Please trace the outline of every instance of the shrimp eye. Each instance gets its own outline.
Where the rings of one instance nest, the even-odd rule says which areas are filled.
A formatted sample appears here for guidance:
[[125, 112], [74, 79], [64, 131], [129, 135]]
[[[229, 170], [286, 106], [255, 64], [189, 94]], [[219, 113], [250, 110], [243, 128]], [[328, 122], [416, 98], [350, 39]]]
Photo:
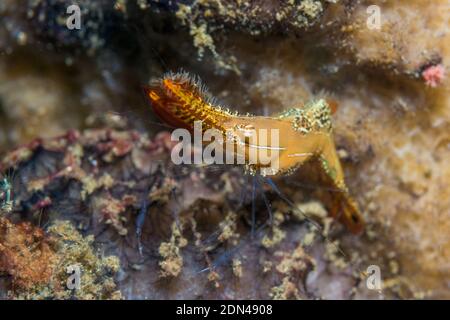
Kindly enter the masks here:
[[358, 217], [356, 215], [352, 214], [351, 216], [352, 222], [356, 224], [360, 222]]

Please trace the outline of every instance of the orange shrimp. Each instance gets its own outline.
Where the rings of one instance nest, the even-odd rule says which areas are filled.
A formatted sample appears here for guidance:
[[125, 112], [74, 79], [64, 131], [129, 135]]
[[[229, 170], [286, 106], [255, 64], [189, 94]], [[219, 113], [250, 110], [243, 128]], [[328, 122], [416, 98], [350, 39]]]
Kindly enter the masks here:
[[[245, 163], [247, 170], [253, 173], [284, 175], [291, 173], [309, 160], [318, 160], [321, 169], [325, 172], [330, 184], [339, 190], [336, 194], [334, 204], [331, 210], [331, 215], [336, 217], [354, 233], [359, 233], [363, 230], [364, 222], [356, 203], [350, 196], [344, 180], [344, 174], [336, 150], [332, 134], [331, 109], [337, 106], [333, 103], [332, 107], [323, 99], [311, 102], [300, 108], [293, 108], [275, 116], [269, 117], [263, 116], [239, 115], [217, 105], [198, 80], [194, 79], [186, 73], [171, 73], [166, 75], [160, 80], [154, 82], [144, 90], [156, 114], [169, 125], [193, 130], [195, 121], [202, 121], [202, 130], [216, 129], [229, 138], [231, 132], [231, 140], [235, 145], [238, 154], [244, 155], [245, 159], [251, 159], [249, 153], [252, 148], [262, 149], [277, 149], [277, 157], [268, 165], [262, 162], [257, 158], [253, 158], [251, 162]], [[275, 146], [273, 139], [258, 139], [259, 132], [265, 132], [275, 128], [279, 133], [279, 140]], [[250, 145], [247, 140], [249, 132], [256, 135], [257, 145]]]

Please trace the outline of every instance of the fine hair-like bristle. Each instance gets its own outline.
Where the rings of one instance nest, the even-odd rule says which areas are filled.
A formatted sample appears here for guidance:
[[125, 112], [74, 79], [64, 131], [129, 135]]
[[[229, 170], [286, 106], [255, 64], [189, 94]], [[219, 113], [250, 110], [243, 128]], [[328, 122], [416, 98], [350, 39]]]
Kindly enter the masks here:
[[222, 130], [222, 123], [228, 119], [231, 115], [228, 110], [217, 105], [216, 101], [213, 96], [209, 93], [206, 87], [197, 76], [193, 76], [186, 72], [182, 71], [176, 73], [172, 72], [166, 73], [161, 79], [151, 82], [150, 86], [145, 88], [146, 95], [150, 100], [152, 106], [156, 114], [164, 121], [172, 126], [186, 128], [192, 130], [194, 125], [194, 121], [203, 121], [203, 129], [214, 128]]
[[184, 83], [185, 85], [190, 87], [192, 91], [196, 91], [196, 93], [207, 103], [219, 107], [217, 100], [210, 92], [208, 88], [201, 79], [198, 75], [191, 74], [183, 70], [179, 70], [181, 71], [175, 72], [170, 71], [164, 74], [162, 78], [159, 79], [160, 82], [165, 79], [169, 79], [175, 82], [180, 83]]

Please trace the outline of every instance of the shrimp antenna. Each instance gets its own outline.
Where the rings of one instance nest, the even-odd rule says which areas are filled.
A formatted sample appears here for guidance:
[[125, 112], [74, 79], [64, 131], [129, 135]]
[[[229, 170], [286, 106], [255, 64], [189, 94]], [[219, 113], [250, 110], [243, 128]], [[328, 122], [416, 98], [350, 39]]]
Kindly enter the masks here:
[[261, 179], [262, 178], [258, 179], [258, 184], [260, 184], [261, 188], [261, 194], [267, 210], [269, 217], [269, 223], [272, 227], [273, 221], [273, 215], [271, 205], [269, 202], [265, 193], [263, 185], [261, 185]]
[[[276, 192], [278, 196], [290, 206], [294, 210], [296, 210], [301, 213], [303, 217], [317, 229], [321, 233], [319, 233], [325, 241], [344, 257], [348, 261], [350, 261], [348, 257], [342, 249], [335, 242], [331, 241], [323, 231], [323, 228], [315, 221], [310, 218], [305, 212], [298, 208], [296, 208], [293, 202], [283, 194], [273, 181], [271, 178], [265, 177], [264, 181], [270, 185], [272, 189]], [[360, 274], [364, 274], [364, 272], [360, 270], [357, 266], [356, 268]]]
[[[234, 255], [237, 252], [244, 246], [248, 244], [249, 242], [249, 238], [252, 239], [252, 234], [248, 235], [239, 242], [239, 244], [232, 248], [233, 249], [228, 250], [219, 256], [211, 265], [212, 266], [207, 267], [196, 272], [196, 274], [199, 274], [208, 271], [212, 270], [224, 264], [230, 260]], [[263, 223], [255, 230], [254, 236], [255, 235], [256, 236], [260, 234], [268, 224], [267, 221]]]
[[256, 191], [257, 181], [256, 176], [253, 176], [252, 183], [252, 199], [251, 218], [251, 234], [252, 238], [254, 238], [256, 218]]

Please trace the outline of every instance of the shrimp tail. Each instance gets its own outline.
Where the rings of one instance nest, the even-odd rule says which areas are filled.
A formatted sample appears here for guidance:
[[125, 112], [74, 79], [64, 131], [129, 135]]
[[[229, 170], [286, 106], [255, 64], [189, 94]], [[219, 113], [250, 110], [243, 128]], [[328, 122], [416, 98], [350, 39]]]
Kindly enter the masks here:
[[337, 218], [340, 222], [346, 226], [348, 230], [354, 234], [360, 234], [364, 229], [364, 220], [362, 216], [358, 207], [357, 203], [346, 194], [341, 194], [341, 196], [335, 196], [334, 204], [330, 211], [331, 215], [335, 218]]

